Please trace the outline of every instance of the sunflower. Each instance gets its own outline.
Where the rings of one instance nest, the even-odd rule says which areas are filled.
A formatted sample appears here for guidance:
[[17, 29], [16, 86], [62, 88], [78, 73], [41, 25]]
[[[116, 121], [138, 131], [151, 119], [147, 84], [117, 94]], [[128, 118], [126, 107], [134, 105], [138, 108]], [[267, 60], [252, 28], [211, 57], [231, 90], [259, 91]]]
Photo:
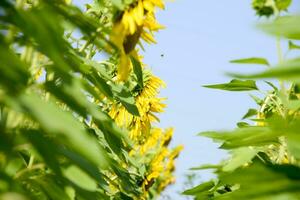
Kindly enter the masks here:
[[164, 103], [165, 98], [157, 97], [161, 88], [166, 86], [163, 81], [146, 70], [141, 57], [138, 53], [136, 46], [142, 40], [148, 43], [156, 43], [153, 33], [163, 28], [157, 21], [155, 15], [157, 8], [164, 9], [164, 4], [162, 0], [137, 0], [121, 12], [119, 17], [113, 25], [110, 37], [111, 42], [114, 43], [119, 50], [117, 70], [117, 81], [135, 82], [132, 78], [132, 65], [130, 56], [134, 58], [141, 63], [143, 75], [143, 84], [136, 89], [132, 90], [136, 105], [139, 112], [139, 116], [132, 115], [121, 103], [115, 102], [111, 106], [109, 114], [115, 121], [118, 126], [129, 130], [129, 136], [134, 142], [133, 148], [129, 154], [133, 158], [137, 159], [146, 168], [142, 183], [144, 192], [140, 199], [148, 199], [149, 195], [149, 190], [156, 190], [160, 192], [168, 185], [174, 182], [175, 179], [172, 173], [175, 169], [174, 165], [174, 161], [183, 147], [179, 146], [172, 150], [167, 146], [170, 142], [174, 131], [172, 128], [164, 129], [153, 127], [153, 122], [159, 122], [158, 114], [163, 112], [166, 106]]
[[132, 65], [129, 56], [131, 55], [140, 39], [141, 38], [148, 43], [156, 43], [153, 33], [164, 27], [158, 23], [155, 17], [156, 8], [164, 9], [164, 3], [160, 0], [138, 0], [130, 5], [123, 11], [119, 19], [114, 23], [110, 36], [110, 40], [118, 47], [119, 51], [118, 77], [118, 81], [123, 81], [127, 79], [132, 68]]
[[109, 114], [116, 122], [120, 127], [127, 128], [130, 132], [130, 138], [136, 141], [142, 142], [146, 139], [149, 134], [151, 127], [151, 122], [159, 122], [159, 118], [155, 114], [163, 112], [166, 105], [162, 102], [166, 99], [157, 97], [159, 89], [165, 85], [164, 82], [157, 77], [151, 75], [145, 83], [144, 88], [135, 96], [136, 105], [139, 111], [140, 116], [134, 116], [126, 110], [126, 108], [119, 103], [113, 105]]
[[172, 173], [175, 169], [174, 164], [175, 159], [183, 147], [176, 148], [172, 151], [168, 147], [174, 132], [173, 128], [163, 129], [152, 126], [153, 122], [159, 122], [159, 118], [155, 115], [159, 113], [163, 112], [166, 105], [162, 102], [166, 99], [158, 97], [160, 88], [165, 87], [165, 83], [160, 79], [149, 72], [143, 69], [144, 77], [144, 83], [142, 89], [135, 93], [135, 99], [136, 105], [139, 111], [139, 116], [135, 116], [128, 112], [122, 104], [118, 103], [113, 104], [109, 113], [110, 115], [120, 127], [128, 129], [130, 138], [135, 142], [133, 148], [129, 154], [131, 157], [136, 158], [147, 168], [143, 182], [144, 193], [143, 194], [142, 199], [147, 199], [149, 194], [149, 190], [154, 188], [156, 190], [161, 191], [168, 185], [174, 182], [175, 180]]

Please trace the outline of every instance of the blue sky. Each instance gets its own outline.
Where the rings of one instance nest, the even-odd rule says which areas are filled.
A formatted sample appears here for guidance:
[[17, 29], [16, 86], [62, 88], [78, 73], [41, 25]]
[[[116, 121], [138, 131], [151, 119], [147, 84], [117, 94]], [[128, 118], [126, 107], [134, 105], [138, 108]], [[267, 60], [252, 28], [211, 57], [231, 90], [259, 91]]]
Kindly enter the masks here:
[[[175, 127], [175, 133], [172, 145], [183, 144], [185, 148], [177, 162], [177, 183], [169, 188], [166, 193], [176, 200], [186, 199], [175, 192], [183, 188], [184, 176], [189, 168], [208, 163], [218, 163], [226, 154], [217, 148], [218, 146], [208, 139], [196, 136], [200, 131], [227, 129], [233, 128], [250, 107], [257, 108], [247, 93], [233, 93], [207, 89], [200, 86], [208, 84], [227, 82], [231, 79], [225, 76], [224, 72], [252, 72], [265, 69], [261, 66], [235, 65], [228, 62], [229, 60], [254, 56], [267, 58], [271, 63], [275, 64], [277, 60], [276, 43], [275, 38], [269, 37], [254, 27], [260, 20], [251, 8], [251, 1], [231, 0], [227, 1], [213, 0], [178, 0], [171, 3], [167, 3], [166, 10], [158, 13], [158, 20], [168, 28], [158, 33], [156, 37], [158, 45], [146, 47], [145, 61], [153, 70], [155, 74], [163, 79], [167, 84], [167, 88], [162, 90], [161, 96], [168, 98], [167, 102], [168, 106], [165, 113], [160, 116], [161, 120], [160, 126], [165, 127], [171, 126]], [[198, 182], [212, 178], [211, 172], [199, 172]], [[294, 0], [291, 12], [300, 12], [300, 0]]]
[[[158, 45], [146, 46], [144, 62], [161, 78], [167, 83], [167, 88], [162, 90], [161, 96], [168, 98], [166, 112], [160, 115], [161, 122], [159, 127], [175, 127], [175, 133], [172, 145], [184, 144], [185, 148], [177, 161], [177, 168], [176, 172], [177, 182], [174, 186], [169, 187], [166, 193], [174, 200], [186, 199], [176, 193], [183, 189], [184, 175], [189, 172], [189, 168], [208, 163], [217, 163], [225, 157], [225, 153], [217, 149], [218, 146], [208, 139], [196, 136], [200, 131], [232, 129], [250, 107], [257, 108], [247, 93], [233, 93], [207, 89], [200, 86], [208, 84], [227, 82], [231, 79], [225, 76], [224, 72], [251, 72], [265, 69], [260, 66], [245, 66], [230, 64], [228, 60], [250, 57], [264, 57], [274, 64], [277, 60], [275, 38], [269, 37], [254, 27], [260, 20], [251, 8], [251, 1], [233, 0], [224, 1], [216, 0], [177, 0], [173, 2], [167, 2], [166, 10], [158, 13], [158, 20], [167, 27], [156, 35]], [[199, 172], [200, 178], [196, 181], [199, 183], [212, 177], [210, 172]], [[300, 12], [300, 0], [294, 0], [291, 12]], [[75, 0], [81, 3], [86, 1]]]

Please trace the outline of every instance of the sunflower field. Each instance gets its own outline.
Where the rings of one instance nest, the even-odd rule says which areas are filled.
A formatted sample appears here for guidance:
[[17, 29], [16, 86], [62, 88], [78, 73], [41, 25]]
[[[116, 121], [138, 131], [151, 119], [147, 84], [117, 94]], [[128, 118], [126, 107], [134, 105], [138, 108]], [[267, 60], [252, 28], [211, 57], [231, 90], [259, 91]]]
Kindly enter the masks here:
[[160, 0], [119, 1], [97, 0], [87, 5], [84, 12], [69, 1], [37, 0], [1, 0], [0, 5], [1, 18], [0, 47], [1, 72], [0, 77], [0, 187], [1, 199], [153, 199], [168, 185], [174, 182], [174, 160], [178, 155], [182, 146], [172, 149], [168, 148], [174, 129], [162, 129], [152, 124], [159, 121], [157, 114], [163, 112], [165, 106], [164, 99], [158, 96], [159, 90], [164, 86], [164, 82], [154, 75], [142, 61], [143, 42], [155, 44], [154, 33], [164, 27], [157, 22], [155, 15], [156, 9], [164, 9], [164, 3]]
[[[175, 161], [183, 149], [182, 145], [169, 146], [175, 129], [171, 128], [161, 128], [159, 116], [166, 108], [166, 98], [160, 96], [160, 90], [166, 86], [165, 82], [153, 73], [152, 68], [143, 61], [146, 47], [156, 44], [155, 34], [165, 28], [157, 19], [157, 12], [165, 9], [165, 2], [161, 0], [92, 0], [80, 5], [69, 0], [0, 0], [0, 200], [140, 200], [163, 199], [162, 194], [168, 186], [175, 183]], [[209, 164], [193, 168], [192, 170], [212, 169], [215, 175], [213, 179], [181, 192], [182, 198], [202, 199], [279, 200], [296, 200], [300, 198], [300, 56], [290, 59], [287, 54], [299, 51], [300, 29], [300, 16], [287, 13], [292, 0], [252, 0], [252, 7], [261, 20], [257, 28], [273, 36], [277, 42], [278, 64], [272, 65], [266, 58], [254, 57], [232, 60], [231, 63], [258, 65], [266, 67], [264, 71], [251, 74], [230, 73], [231, 81], [223, 84], [205, 85], [206, 88], [238, 92], [245, 91], [260, 91], [260, 96], [250, 95], [257, 104], [257, 108], [250, 108], [243, 117], [243, 121], [237, 123], [237, 128], [231, 131], [209, 131], [198, 134], [212, 139], [220, 144], [220, 148], [228, 151], [229, 157], [218, 164]], [[259, 89], [257, 82], [265, 84], [267, 89]], [[280, 45], [284, 42], [288, 48], [286, 53]]]

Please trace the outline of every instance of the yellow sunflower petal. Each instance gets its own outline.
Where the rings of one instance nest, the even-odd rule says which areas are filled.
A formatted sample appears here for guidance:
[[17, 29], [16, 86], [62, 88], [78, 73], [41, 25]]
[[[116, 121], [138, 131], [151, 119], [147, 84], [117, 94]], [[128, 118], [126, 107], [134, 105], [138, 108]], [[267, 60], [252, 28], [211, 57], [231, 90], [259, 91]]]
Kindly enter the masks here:
[[128, 77], [131, 70], [131, 64], [130, 60], [126, 54], [125, 53], [121, 53], [120, 59], [118, 67], [118, 79], [119, 81], [123, 81], [127, 80]]

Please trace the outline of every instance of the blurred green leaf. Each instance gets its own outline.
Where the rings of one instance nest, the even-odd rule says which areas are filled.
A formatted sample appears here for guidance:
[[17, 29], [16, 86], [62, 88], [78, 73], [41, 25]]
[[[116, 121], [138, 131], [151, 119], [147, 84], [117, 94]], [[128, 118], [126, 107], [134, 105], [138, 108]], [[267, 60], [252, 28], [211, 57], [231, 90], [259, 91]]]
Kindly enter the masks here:
[[2, 35], [0, 33], [0, 53], [1, 51], [0, 58], [1, 62], [0, 69], [1, 70], [0, 77], [0, 81], [1, 87], [5, 88], [7, 92], [12, 93], [14, 93], [25, 87], [28, 81], [29, 77], [29, 73], [27, 70], [28, 67], [18, 58], [16, 54], [15, 54], [5, 45], [4, 44], [4, 39]]
[[249, 167], [243, 168], [237, 170], [232, 173], [223, 173], [220, 177], [223, 183], [227, 183], [231, 184], [235, 183], [240, 185], [239, 189], [221, 196], [217, 199], [272, 199], [279, 195], [284, 194], [290, 197], [289, 199], [298, 199], [300, 194], [299, 191], [299, 176], [300, 172], [298, 167], [291, 165], [272, 165], [266, 166], [261, 163], [257, 161]]
[[258, 97], [251, 94], [248, 95], [254, 100], [257, 105], [261, 106], [262, 105], [264, 101]]
[[38, 183], [47, 195], [49, 199], [55, 199], [70, 200], [70, 199], [64, 191], [59, 183], [52, 179], [48, 177], [42, 177], [44, 178], [35, 179], [34, 182]]
[[263, 81], [266, 83], [272, 88], [273, 88], [275, 92], [278, 92], [279, 91], [277, 87], [271, 82], [267, 81]]
[[278, 18], [273, 22], [272, 22], [261, 24], [258, 27], [264, 31], [268, 33], [272, 34], [276, 36], [280, 36], [284, 37], [288, 39], [292, 39], [299, 40], [300, 38], [300, 28], [299, 26], [300, 16], [295, 15], [293, 16], [282, 16]]
[[245, 122], [238, 122], [237, 125], [238, 128], [241, 128], [250, 127], [250, 124]]
[[263, 72], [255, 74], [249, 75], [245, 75], [235, 74], [231, 73], [232, 76], [240, 78], [278, 78], [288, 80], [295, 80], [299, 79], [300, 73], [300, 58], [296, 58], [296, 59], [286, 61], [278, 65], [277, 67], [271, 68]]
[[236, 60], [232, 60], [230, 61], [231, 63], [244, 64], [251, 64], [264, 65], [269, 66], [269, 62], [264, 58], [255, 57], [251, 57], [251, 58], [240, 59]]
[[97, 183], [87, 175], [84, 171], [77, 167], [72, 165], [68, 167], [63, 172], [66, 177], [74, 183], [78, 185], [80, 187], [86, 190], [91, 191], [96, 191], [97, 187]]
[[246, 127], [244, 128], [239, 128], [233, 131], [229, 132], [204, 132], [200, 134], [203, 136], [208, 137], [213, 139], [219, 142], [223, 141], [221, 148], [226, 149], [232, 149], [247, 146], [263, 146], [271, 144], [278, 143], [278, 137], [282, 134], [278, 128], [277, 133], [274, 129], [274, 131], [267, 127]]
[[255, 82], [251, 80], [244, 80], [246, 81], [234, 79], [228, 83], [222, 84], [208, 85], [204, 85], [204, 87], [215, 89], [225, 90], [230, 91], [243, 91], [258, 90], [258, 89]]
[[195, 187], [191, 189], [187, 190], [182, 193], [185, 195], [196, 195], [200, 193], [204, 193], [206, 192], [215, 186], [215, 183], [212, 181], [208, 181], [210, 182], [206, 182]]
[[[23, 95], [19, 97], [19, 101], [25, 112], [28, 112], [31, 116], [33, 118], [41, 124], [45, 131], [57, 137], [70, 147], [93, 163], [98, 166], [104, 167], [106, 164], [106, 160], [102, 150], [99, 145], [85, 130], [81, 123], [74, 118], [71, 113], [65, 111], [61, 111], [53, 102], [45, 102], [41, 100], [38, 96], [33, 94], [29, 95]], [[47, 112], [47, 115], [43, 114]]]
[[217, 169], [221, 167], [221, 165], [206, 164], [196, 167], [191, 168], [191, 170], [200, 170], [213, 169]]
[[249, 109], [245, 115], [244, 115], [242, 119], [246, 119], [253, 116], [257, 115], [257, 110], [255, 109]]
[[250, 147], [243, 147], [241, 148], [235, 149], [230, 152], [232, 156], [228, 162], [223, 166], [222, 170], [226, 172], [227, 171], [233, 171], [242, 166], [250, 162], [255, 157], [258, 152], [258, 150]]
[[276, 1], [276, 6], [278, 10], [282, 11], [283, 10], [287, 10], [290, 5], [291, 5], [292, 1], [293, 0], [278, 0], [280, 1]]
[[289, 46], [289, 50], [293, 50], [294, 49], [299, 50], [300, 49], [300, 45], [297, 45], [291, 41], [290, 40], [288, 44]]

